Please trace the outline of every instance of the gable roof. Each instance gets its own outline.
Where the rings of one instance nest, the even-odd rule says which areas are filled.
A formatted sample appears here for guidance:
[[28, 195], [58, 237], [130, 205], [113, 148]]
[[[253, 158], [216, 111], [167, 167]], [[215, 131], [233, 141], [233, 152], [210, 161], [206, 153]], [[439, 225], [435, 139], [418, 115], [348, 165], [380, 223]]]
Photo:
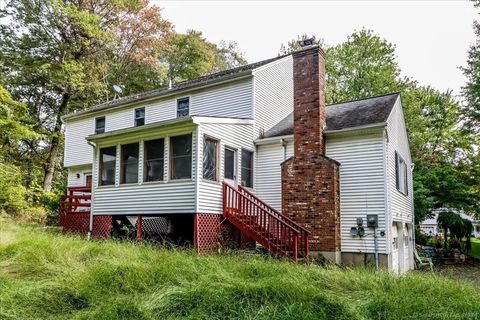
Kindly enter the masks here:
[[[325, 131], [333, 131], [370, 125], [387, 123], [386, 122], [400, 94], [398, 92], [385, 95], [330, 105], [326, 106], [326, 126]], [[263, 138], [266, 138], [293, 134], [293, 112], [292, 112], [264, 134]]]
[[133, 94], [94, 106], [81, 111], [74, 112], [64, 116], [63, 119], [68, 119], [68, 118], [114, 107], [147, 99], [159, 96], [170, 94], [179, 91], [190, 89], [199, 88], [206, 85], [220, 81], [233, 79], [248, 75], [255, 69], [280, 59], [284, 58], [289, 55], [283, 55], [277, 57], [253, 63], [222, 71], [205, 75], [188, 81], [184, 81], [173, 85], [171, 88], [163, 87], [139, 93]]

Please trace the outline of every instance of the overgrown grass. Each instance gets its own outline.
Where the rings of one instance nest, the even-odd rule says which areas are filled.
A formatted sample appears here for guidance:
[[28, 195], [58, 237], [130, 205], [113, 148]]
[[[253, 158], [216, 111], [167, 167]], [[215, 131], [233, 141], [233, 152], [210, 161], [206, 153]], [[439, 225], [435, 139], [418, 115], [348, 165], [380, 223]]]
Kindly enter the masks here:
[[67, 237], [36, 227], [0, 226], [0, 319], [424, 319], [480, 319], [480, 292], [473, 287], [430, 274], [413, 273], [401, 278], [366, 269], [347, 270], [300, 265], [247, 254], [198, 256], [194, 252], [165, 250], [142, 244], [86, 241], [75, 237]]

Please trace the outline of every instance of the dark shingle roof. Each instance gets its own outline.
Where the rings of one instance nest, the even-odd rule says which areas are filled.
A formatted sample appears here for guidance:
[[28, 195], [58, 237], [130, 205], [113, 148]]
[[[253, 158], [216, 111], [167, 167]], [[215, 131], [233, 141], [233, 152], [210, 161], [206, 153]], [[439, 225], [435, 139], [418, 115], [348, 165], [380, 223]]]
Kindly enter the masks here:
[[172, 88], [162, 87], [148, 91], [130, 95], [94, 106], [84, 110], [69, 114], [64, 117], [65, 119], [70, 117], [88, 113], [109, 108], [158, 96], [171, 93], [182, 90], [198, 87], [218, 81], [238, 77], [257, 68], [285, 57], [288, 55], [284, 55], [273, 58], [249, 64], [226, 70], [209, 74], [193, 79], [194, 80], [180, 82], [172, 86]]
[[[331, 131], [368, 125], [387, 122], [386, 121], [399, 95], [399, 92], [386, 95], [330, 105], [326, 107], [326, 130]], [[265, 133], [264, 138], [280, 136], [293, 134], [293, 112], [286, 117]]]

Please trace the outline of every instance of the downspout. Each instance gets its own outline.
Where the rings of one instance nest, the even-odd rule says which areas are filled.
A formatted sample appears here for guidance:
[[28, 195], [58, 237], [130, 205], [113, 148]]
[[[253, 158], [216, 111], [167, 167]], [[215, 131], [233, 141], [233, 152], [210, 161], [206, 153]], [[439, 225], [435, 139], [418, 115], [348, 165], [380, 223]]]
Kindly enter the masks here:
[[[411, 171], [412, 183], [410, 184], [411, 186], [411, 193], [409, 193], [411, 197], [412, 215], [412, 233], [413, 245], [411, 251], [415, 250], [416, 239], [415, 237], [416, 233], [415, 218], [414, 201], [413, 192], [413, 173], [415, 166], [415, 165], [413, 162], [411, 165]], [[411, 262], [410, 260], [410, 267], [412, 264], [413, 259]], [[410, 252], [409, 254], [409, 260], [410, 258]]]
[[87, 236], [87, 239], [90, 240], [92, 236], [94, 218], [93, 213], [93, 206], [94, 194], [93, 189], [94, 191], [95, 180], [93, 179], [96, 175], [95, 174], [96, 166], [95, 168], [96, 150], [96, 144], [92, 143], [93, 142], [87, 140], [87, 144], [89, 144], [93, 149], [92, 170], [92, 172], [91, 201], [89, 223], [89, 228]]
[[287, 142], [286, 140], [282, 138], [280, 141], [283, 149], [283, 161], [285, 161], [287, 157]]

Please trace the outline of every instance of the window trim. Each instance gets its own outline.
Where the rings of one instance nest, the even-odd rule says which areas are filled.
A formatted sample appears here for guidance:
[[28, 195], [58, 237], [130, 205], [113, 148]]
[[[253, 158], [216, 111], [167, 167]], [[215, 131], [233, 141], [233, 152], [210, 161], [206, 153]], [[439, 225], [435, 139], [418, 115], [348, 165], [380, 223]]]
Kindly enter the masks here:
[[[94, 133], [97, 134], [101, 134], [106, 132], [106, 117], [104, 116], [99, 116], [94, 118]], [[98, 133], [99, 129], [97, 127], [97, 121], [101, 119], [105, 120], [104, 121], [103, 131], [99, 132]]]
[[[202, 168], [202, 179], [209, 182], [219, 182], [220, 180], [220, 160], [221, 162], [220, 154], [221, 150], [220, 146], [221, 144], [221, 140], [210, 135], [206, 134], [205, 133], [203, 137], [203, 141]], [[216, 179], [212, 180], [205, 178], [204, 173], [204, 166], [203, 168], [204, 162], [203, 163], [204, 158], [205, 146], [205, 142], [206, 140], [210, 140], [216, 142], [215, 155], [215, 178]]]
[[[134, 127], [138, 127], [143, 126], [145, 125], [146, 115], [146, 108], [144, 107], [137, 107], [139, 108], [134, 108]], [[137, 110], [142, 110], [143, 108], [143, 118], [137, 118], [136, 114], [137, 112]], [[143, 124], [138, 125], [136, 121], [140, 119], [143, 119]]]
[[[136, 142], [135, 142], [120, 144], [120, 169], [119, 176], [120, 180], [119, 181], [119, 185], [139, 184], [138, 183], [139, 179], [139, 175], [140, 155], [140, 141]], [[133, 144], [138, 144], [137, 164], [137, 178], [135, 182], [126, 182], [125, 179], [125, 175], [123, 153], [123, 146], [131, 145], [135, 145]]]
[[[400, 155], [396, 150], [395, 152], [395, 177], [396, 187], [397, 191], [406, 196], [408, 196], [409, 192], [408, 187], [409, 189], [408, 176], [409, 178], [408, 171], [408, 167], [406, 162]], [[404, 190], [402, 190], [401, 185], [400, 185], [402, 181], [401, 182], [402, 167], [404, 167], [403, 178], [403, 184]]]
[[[159, 183], [164, 182], [166, 181], [165, 176], [165, 169], [166, 151], [165, 153], [166, 147], [166, 142], [168, 137], [162, 136], [162, 137], [146, 140], [143, 141], [143, 172], [142, 183]], [[154, 180], [150, 181], [146, 179], [148, 179], [147, 161], [147, 149], [146, 144], [152, 141], [156, 141], [158, 140], [163, 140], [163, 173], [161, 179], [162, 180]]]
[[[169, 150], [169, 167], [168, 169], [169, 173], [168, 177], [168, 181], [185, 181], [192, 180], [193, 174], [194, 174], [193, 169], [194, 157], [193, 142], [194, 144], [193, 136], [193, 132], [187, 132], [189, 133], [184, 133], [172, 135], [168, 136]], [[173, 178], [174, 169], [173, 154], [173, 149], [172, 138], [183, 136], [187, 136], [185, 135], [190, 135], [191, 139], [191, 151], [190, 155], [191, 159], [190, 168], [190, 177], [188, 178]]]
[[[186, 97], [181, 97], [176, 99], [176, 118], [184, 118], [190, 116], [191, 98], [190, 96], [184, 96]], [[188, 114], [184, 116], [179, 116], [178, 114], [178, 110], [179, 102], [183, 100], [188, 100]]]
[[[225, 145], [223, 149], [224, 150], [223, 159], [223, 179], [231, 180], [237, 183], [238, 185], [238, 149], [230, 146], [229, 145]], [[234, 153], [234, 163], [233, 167], [234, 171], [233, 174], [233, 179], [227, 178], [226, 179], [225, 172], [225, 165], [226, 161], [225, 160], [226, 150], [228, 150]]]
[[[255, 174], [254, 176], [255, 160], [255, 152], [252, 150], [248, 148], [243, 148], [242, 146], [241, 151], [240, 157], [241, 161], [240, 166], [241, 171], [240, 174], [241, 174], [240, 185], [243, 187], [251, 189], [254, 189], [254, 180]], [[244, 167], [243, 166], [243, 162], [242, 155], [243, 151], [246, 151], [251, 153], [252, 154], [252, 158], [251, 179], [252, 185], [250, 186], [243, 185], [243, 172], [242, 172]]]
[[[116, 174], [117, 168], [118, 152], [118, 148], [117, 144], [112, 146], [102, 147], [98, 149], [98, 157], [99, 157], [98, 161], [99, 165], [98, 172], [98, 186], [100, 187], [104, 187], [115, 186], [116, 184]], [[102, 149], [107, 149], [109, 148], [114, 148], [115, 150], [114, 174], [114, 182], [111, 184], [106, 184], [102, 183], [102, 172], [104, 168], [104, 164], [102, 156]]]

